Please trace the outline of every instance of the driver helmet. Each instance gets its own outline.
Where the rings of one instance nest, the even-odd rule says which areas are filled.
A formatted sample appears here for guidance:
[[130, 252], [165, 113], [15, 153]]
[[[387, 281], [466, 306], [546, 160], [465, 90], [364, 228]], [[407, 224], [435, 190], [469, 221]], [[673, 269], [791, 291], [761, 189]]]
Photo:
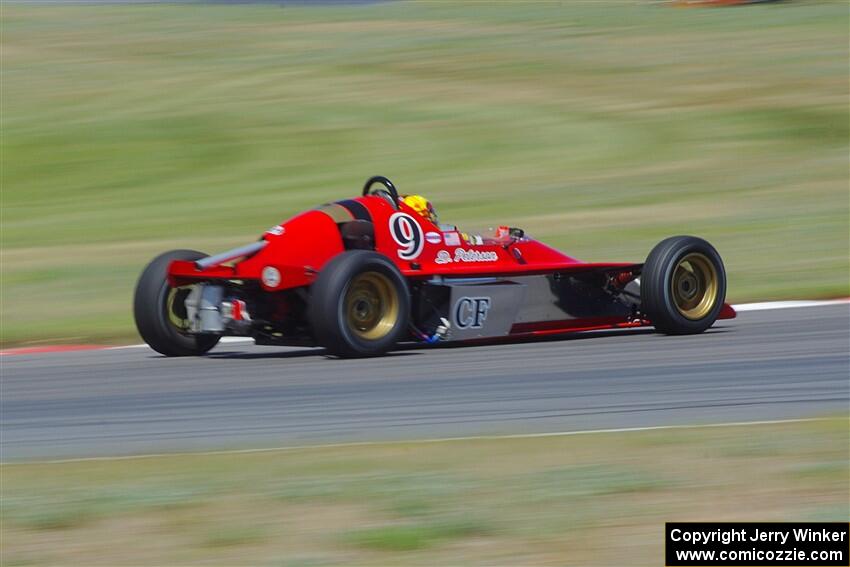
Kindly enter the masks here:
[[429, 200], [420, 195], [408, 195], [403, 198], [403, 202], [419, 214], [425, 218], [436, 224], [438, 223], [438, 216], [433, 206]]

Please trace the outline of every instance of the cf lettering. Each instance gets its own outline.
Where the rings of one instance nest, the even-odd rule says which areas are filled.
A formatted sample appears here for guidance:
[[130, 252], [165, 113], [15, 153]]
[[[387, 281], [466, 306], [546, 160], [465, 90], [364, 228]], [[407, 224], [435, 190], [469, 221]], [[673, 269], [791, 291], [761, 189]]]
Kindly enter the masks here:
[[465, 329], [471, 328], [474, 329], [482, 328], [491, 305], [491, 301], [489, 297], [463, 297], [456, 302], [455, 309], [455, 322], [458, 328]]

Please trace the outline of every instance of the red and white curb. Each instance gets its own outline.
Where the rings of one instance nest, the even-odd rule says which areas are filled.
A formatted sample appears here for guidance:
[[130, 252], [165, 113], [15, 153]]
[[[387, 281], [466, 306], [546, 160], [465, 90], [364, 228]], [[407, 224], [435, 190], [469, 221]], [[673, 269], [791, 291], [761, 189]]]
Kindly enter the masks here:
[[[795, 300], [749, 303], [732, 305], [736, 312], [746, 312], [817, 307], [846, 304], [850, 305], [850, 298], [827, 300]], [[104, 345], [50, 345], [14, 348], [0, 351], [0, 356], [38, 354], [96, 350], [117, 350], [143, 348], [148, 348], [147, 344], [136, 344], [134, 345], [108, 346]], [[253, 339], [248, 337], [224, 337], [220, 340], [220, 344], [253, 344]]]
[[[109, 348], [103, 345], [87, 345], [83, 344], [75, 345], [51, 345], [24, 347], [16, 348], [0, 351], [0, 356], [15, 355], [39, 354], [50, 353], [73, 352], [79, 351], [102, 350]], [[120, 349], [125, 347], [116, 347]]]

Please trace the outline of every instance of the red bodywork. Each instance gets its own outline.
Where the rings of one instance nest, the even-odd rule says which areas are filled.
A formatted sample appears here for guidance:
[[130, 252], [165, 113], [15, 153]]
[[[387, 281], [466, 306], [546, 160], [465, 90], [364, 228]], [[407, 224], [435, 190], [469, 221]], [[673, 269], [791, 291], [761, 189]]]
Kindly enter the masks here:
[[[281, 292], [311, 285], [324, 264], [347, 249], [340, 231], [340, 223], [365, 217], [372, 222], [374, 229], [374, 249], [393, 261], [404, 276], [412, 281], [441, 276], [450, 278], [514, 276], [595, 271], [609, 272], [623, 285], [640, 275], [641, 263], [588, 263], [575, 259], [531, 238], [514, 238], [507, 236], [485, 240], [482, 244], [468, 244], [457, 231], [446, 231], [418, 214], [401, 201], [398, 210], [386, 199], [378, 195], [368, 195], [311, 210], [298, 215], [265, 233], [261, 238], [268, 243], [260, 251], [237, 261], [201, 269], [190, 261], [173, 261], [169, 269], [169, 283], [174, 287], [202, 281], [228, 280], [255, 281], [267, 292]], [[579, 318], [541, 323], [516, 323], [509, 335], [530, 335], [642, 326], [650, 322], [641, 318], [604, 316]], [[416, 222], [422, 240], [421, 247], [408, 252], [410, 244], [400, 243], [391, 230], [391, 219], [400, 213]], [[273, 289], [262, 282], [262, 270], [270, 265], [280, 272], [280, 284]], [[735, 311], [726, 303], [719, 318], [735, 318]], [[479, 259], [454, 261], [460, 248], [462, 257]], [[451, 262], [439, 263], [440, 256], [445, 262], [446, 254]]]

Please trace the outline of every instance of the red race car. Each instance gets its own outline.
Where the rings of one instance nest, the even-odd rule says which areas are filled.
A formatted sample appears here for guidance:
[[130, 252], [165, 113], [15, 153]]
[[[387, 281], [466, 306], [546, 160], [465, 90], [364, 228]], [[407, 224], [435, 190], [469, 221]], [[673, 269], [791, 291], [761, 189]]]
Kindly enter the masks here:
[[386, 177], [369, 178], [360, 197], [323, 205], [269, 229], [257, 242], [212, 256], [189, 250], [174, 250], [158, 256], [144, 270], [135, 289], [134, 314], [139, 333], [153, 349], [167, 356], [201, 355], [211, 349], [223, 335], [248, 336], [263, 345], [323, 346], [333, 355], [352, 357], [381, 355], [401, 342], [472, 341], [651, 325], [666, 334], [695, 334], [707, 329], [719, 318], [735, 318], [735, 311], [725, 303], [726, 279], [721, 257], [707, 241], [691, 236], [675, 236], [662, 241], [651, 251], [645, 263], [590, 263], [579, 261], [527, 236], [520, 228], [501, 227], [488, 235], [468, 235], [437, 222], [434, 214], [410, 206]]

